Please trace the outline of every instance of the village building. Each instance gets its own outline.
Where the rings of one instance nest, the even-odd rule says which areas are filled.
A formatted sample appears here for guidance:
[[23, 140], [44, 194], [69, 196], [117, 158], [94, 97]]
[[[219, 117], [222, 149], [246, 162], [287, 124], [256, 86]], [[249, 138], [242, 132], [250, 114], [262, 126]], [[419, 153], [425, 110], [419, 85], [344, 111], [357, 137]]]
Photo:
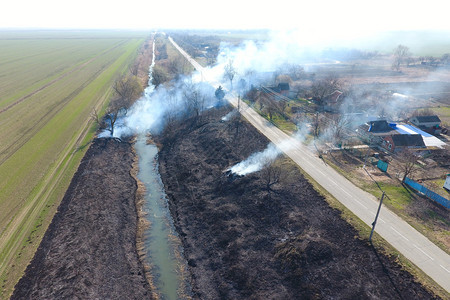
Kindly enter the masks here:
[[279, 85], [266, 87], [272, 91], [282, 95], [286, 97], [289, 95], [290, 87], [289, 83], [285, 82], [281, 82], [277, 84]]
[[396, 153], [406, 149], [422, 149], [426, 148], [425, 144], [421, 135], [419, 134], [392, 134], [394, 135], [389, 135], [383, 138], [382, 147], [391, 152]]
[[332, 93], [328, 95], [327, 95], [323, 98], [324, 110], [330, 112], [337, 112], [339, 109], [341, 103], [341, 99], [340, 99], [343, 92], [337, 90]]
[[441, 122], [440, 118], [436, 115], [431, 115], [427, 116], [415, 116], [411, 117], [409, 121], [416, 126], [422, 130], [433, 135], [440, 134], [442, 129], [440, 125], [442, 123]]

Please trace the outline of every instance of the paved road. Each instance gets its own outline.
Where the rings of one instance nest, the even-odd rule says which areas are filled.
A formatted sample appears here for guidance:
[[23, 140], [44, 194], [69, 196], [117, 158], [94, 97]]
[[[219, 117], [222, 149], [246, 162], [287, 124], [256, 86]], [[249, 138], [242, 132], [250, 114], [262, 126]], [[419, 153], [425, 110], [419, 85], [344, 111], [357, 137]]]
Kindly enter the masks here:
[[[327, 165], [300, 142], [289, 136], [263, 118], [245, 103], [241, 102], [241, 113], [245, 118], [277, 146], [289, 139], [294, 146], [288, 149], [284, 146], [280, 149], [325, 189], [370, 227], [374, 219], [379, 203], [374, 196], [360, 189], [332, 168]], [[407, 258], [421, 269], [436, 282], [450, 293], [450, 256], [399, 217], [383, 205], [380, 214], [375, 231]], [[170, 38], [169, 39], [174, 45], [189, 61], [198, 71], [202, 72], [203, 67], [194, 60]], [[231, 104], [237, 107], [237, 97], [227, 97]]]

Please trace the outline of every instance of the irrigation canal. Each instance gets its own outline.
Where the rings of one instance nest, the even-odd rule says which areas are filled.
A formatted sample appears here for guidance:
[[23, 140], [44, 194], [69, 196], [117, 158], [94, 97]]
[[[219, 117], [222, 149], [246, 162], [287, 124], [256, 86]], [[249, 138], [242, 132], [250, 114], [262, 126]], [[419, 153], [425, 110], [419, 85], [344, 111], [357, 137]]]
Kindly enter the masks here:
[[[159, 151], [154, 144], [147, 144], [147, 138], [144, 134], [140, 134], [134, 146], [139, 160], [139, 167], [138, 178], [145, 186], [145, 199], [143, 207], [144, 213], [149, 225], [145, 231], [143, 239], [144, 243], [146, 264], [150, 267], [150, 272], [152, 276], [155, 292], [159, 295], [160, 299], [180, 299], [190, 294], [190, 287], [185, 275], [187, 265], [183, 256], [181, 243], [174, 228], [168, 205], [168, 203], [163, 184], [159, 173], [157, 156]], [[151, 95], [154, 89], [152, 82], [152, 71], [155, 59], [155, 40], [153, 43], [153, 57], [152, 64], [149, 71], [149, 82], [144, 94], [148, 101], [151, 101]]]

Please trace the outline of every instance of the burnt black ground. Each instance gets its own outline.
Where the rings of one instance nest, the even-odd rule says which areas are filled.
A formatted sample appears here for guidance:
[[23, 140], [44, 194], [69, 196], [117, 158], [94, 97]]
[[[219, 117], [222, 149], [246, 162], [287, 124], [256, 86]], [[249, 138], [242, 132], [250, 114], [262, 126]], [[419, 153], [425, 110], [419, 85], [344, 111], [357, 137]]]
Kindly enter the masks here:
[[131, 144], [110, 139], [98, 139], [93, 142], [82, 161], [37, 251], [24, 276], [18, 283], [11, 299], [151, 299], [150, 288], [136, 249], [137, 213], [135, 204], [136, 182], [130, 173], [134, 157]]
[[177, 124], [158, 139], [161, 144], [160, 158], [160, 172], [168, 195], [170, 208], [176, 228], [182, 240], [185, 254], [193, 280], [194, 298], [203, 299], [429, 299], [434, 297], [408, 273], [402, 270], [393, 259], [375, 252], [367, 242], [357, 238], [357, 232], [340, 217], [340, 212], [330, 207], [321, 195], [317, 193], [296, 167], [285, 161], [286, 180], [273, 186], [273, 192], [267, 192], [264, 172], [257, 172], [241, 178], [229, 178], [223, 173], [227, 168], [244, 159], [254, 152], [262, 150], [268, 145], [268, 140], [246, 122], [241, 123], [238, 134], [235, 126], [229, 122], [222, 122], [220, 118], [228, 112], [229, 107], [206, 112], [200, 120], [192, 119]]

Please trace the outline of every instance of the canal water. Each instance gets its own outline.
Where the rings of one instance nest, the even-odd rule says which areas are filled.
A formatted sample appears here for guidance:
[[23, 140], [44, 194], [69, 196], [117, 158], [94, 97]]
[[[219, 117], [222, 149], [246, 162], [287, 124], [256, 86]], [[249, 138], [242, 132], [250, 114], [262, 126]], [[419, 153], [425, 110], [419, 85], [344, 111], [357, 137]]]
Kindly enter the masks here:
[[[168, 203], [163, 184], [158, 169], [158, 148], [153, 144], [147, 144], [147, 138], [143, 133], [137, 137], [134, 147], [138, 157], [139, 163], [138, 179], [144, 184], [145, 188], [144, 204], [142, 208], [149, 225], [144, 234], [143, 239], [146, 263], [150, 268], [150, 272], [153, 280], [153, 284], [160, 299], [180, 299], [187, 298], [190, 294], [190, 289], [189, 282], [186, 275], [187, 265], [183, 257], [182, 248], [181, 243], [174, 228], [168, 205]], [[151, 101], [151, 94], [154, 88], [151, 82], [151, 74], [154, 64], [155, 54], [149, 71], [149, 82], [144, 94], [148, 101]], [[155, 42], [153, 42], [153, 53], [155, 48]]]

